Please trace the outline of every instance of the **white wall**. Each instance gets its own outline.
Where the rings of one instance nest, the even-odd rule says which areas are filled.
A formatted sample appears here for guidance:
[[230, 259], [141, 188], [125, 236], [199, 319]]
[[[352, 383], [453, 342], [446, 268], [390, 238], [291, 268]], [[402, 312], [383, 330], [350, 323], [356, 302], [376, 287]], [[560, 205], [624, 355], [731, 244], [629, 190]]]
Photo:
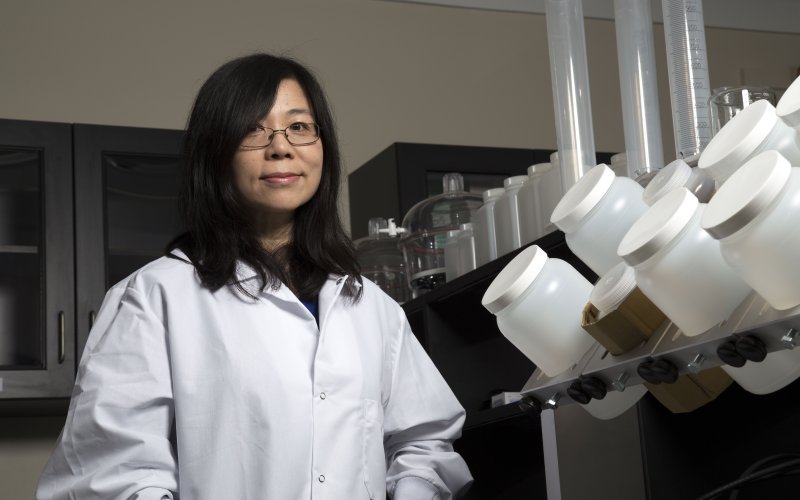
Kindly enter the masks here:
[[[392, 143], [399, 141], [469, 145], [556, 149], [544, 16], [538, 15], [463, 9], [370, 0], [218, 1], [203, 0], [141, 1], [82, 0], [78, 2], [47, 2], [40, 0], [4, 0], [0, 13], [0, 118], [8, 118], [182, 129], [196, 89], [215, 67], [233, 57], [261, 50], [292, 54], [315, 69], [326, 87], [338, 121], [345, 164], [351, 171]], [[712, 85], [758, 83], [787, 86], [800, 62], [800, 35], [709, 29], [707, 39]], [[617, 152], [623, 149], [614, 28], [610, 21], [589, 19], [585, 22], [597, 151]], [[0, 435], [0, 484], [21, 493], [8, 498], [31, 498], [34, 480], [47, 458], [47, 445], [58, 434], [59, 419], [0, 419], [0, 427], [9, 431]], [[661, 26], [654, 30], [660, 75], [661, 110], [667, 159], [674, 157]], [[34, 437], [9, 442], [8, 437], [35, 424]]]

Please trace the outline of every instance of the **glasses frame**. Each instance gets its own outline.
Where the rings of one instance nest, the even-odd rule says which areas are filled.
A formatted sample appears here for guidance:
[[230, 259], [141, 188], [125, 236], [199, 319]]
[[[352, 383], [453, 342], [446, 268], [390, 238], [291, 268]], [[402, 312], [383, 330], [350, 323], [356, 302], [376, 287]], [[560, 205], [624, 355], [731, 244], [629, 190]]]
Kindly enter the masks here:
[[[318, 124], [313, 122], [294, 122], [284, 129], [273, 129], [259, 125], [255, 126], [265, 132], [272, 131], [267, 138], [268, 142], [262, 146], [249, 146], [241, 145], [240, 148], [247, 150], [255, 150], [264, 149], [270, 146], [274, 140], [276, 134], [283, 134], [289, 144], [293, 146], [305, 146], [314, 144], [320, 140], [320, 128]], [[298, 143], [293, 142], [287, 133], [287, 130], [294, 125], [299, 123], [310, 126], [316, 131], [316, 136], [313, 141]]]

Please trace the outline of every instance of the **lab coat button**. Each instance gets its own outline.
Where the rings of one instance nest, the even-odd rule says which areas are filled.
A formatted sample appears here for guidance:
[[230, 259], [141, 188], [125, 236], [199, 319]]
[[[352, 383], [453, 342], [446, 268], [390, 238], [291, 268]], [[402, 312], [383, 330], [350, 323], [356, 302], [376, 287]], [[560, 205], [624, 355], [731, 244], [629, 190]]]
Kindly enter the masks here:
[[324, 475], [320, 475], [318, 478], [318, 479], [320, 483], [324, 483], [325, 481], [325, 477]]
[[319, 395], [320, 399], [324, 400], [325, 398], [326, 400], [326, 396], [325, 392], [321, 392]]

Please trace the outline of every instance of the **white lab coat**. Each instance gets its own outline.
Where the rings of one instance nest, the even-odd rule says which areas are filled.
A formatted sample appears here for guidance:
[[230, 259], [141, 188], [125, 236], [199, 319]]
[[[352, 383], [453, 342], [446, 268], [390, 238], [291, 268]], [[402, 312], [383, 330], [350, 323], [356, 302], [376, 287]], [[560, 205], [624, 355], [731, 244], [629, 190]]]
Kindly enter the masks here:
[[[286, 286], [257, 293], [254, 278], [245, 282], [258, 294], [258, 300], [249, 300], [226, 287], [214, 292], [202, 287], [192, 265], [166, 256], [147, 265], [108, 291], [82, 357], [65, 426], [37, 487], [37, 499], [44, 499], [323, 500], [385, 499], [387, 488], [396, 500], [449, 500], [472, 481], [468, 468], [450, 443], [459, 436], [465, 413], [411, 331], [401, 308], [375, 285], [365, 279], [362, 300], [354, 305], [340, 295], [344, 278], [329, 277], [319, 294], [320, 325]], [[239, 278], [254, 277], [252, 270], [240, 264]]]

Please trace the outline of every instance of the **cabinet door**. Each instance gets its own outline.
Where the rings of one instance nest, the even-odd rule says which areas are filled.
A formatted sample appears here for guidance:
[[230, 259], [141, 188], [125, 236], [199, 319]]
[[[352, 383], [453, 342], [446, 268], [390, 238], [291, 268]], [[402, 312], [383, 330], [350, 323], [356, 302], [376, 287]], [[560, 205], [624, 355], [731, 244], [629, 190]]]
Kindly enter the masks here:
[[178, 160], [182, 131], [89, 125], [74, 125], [77, 279], [77, 327], [78, 357], [82, 353], [94, 318], [108, 289], [147, 263], [163, 255], [165, 246], [180, 230], [177, 200], [179, 168]]
[[0, 120], [0, 399], [66, 397], [70, 395], [75, 373], [73, 213], [70, 125], [62, 124], [8, 120]]

